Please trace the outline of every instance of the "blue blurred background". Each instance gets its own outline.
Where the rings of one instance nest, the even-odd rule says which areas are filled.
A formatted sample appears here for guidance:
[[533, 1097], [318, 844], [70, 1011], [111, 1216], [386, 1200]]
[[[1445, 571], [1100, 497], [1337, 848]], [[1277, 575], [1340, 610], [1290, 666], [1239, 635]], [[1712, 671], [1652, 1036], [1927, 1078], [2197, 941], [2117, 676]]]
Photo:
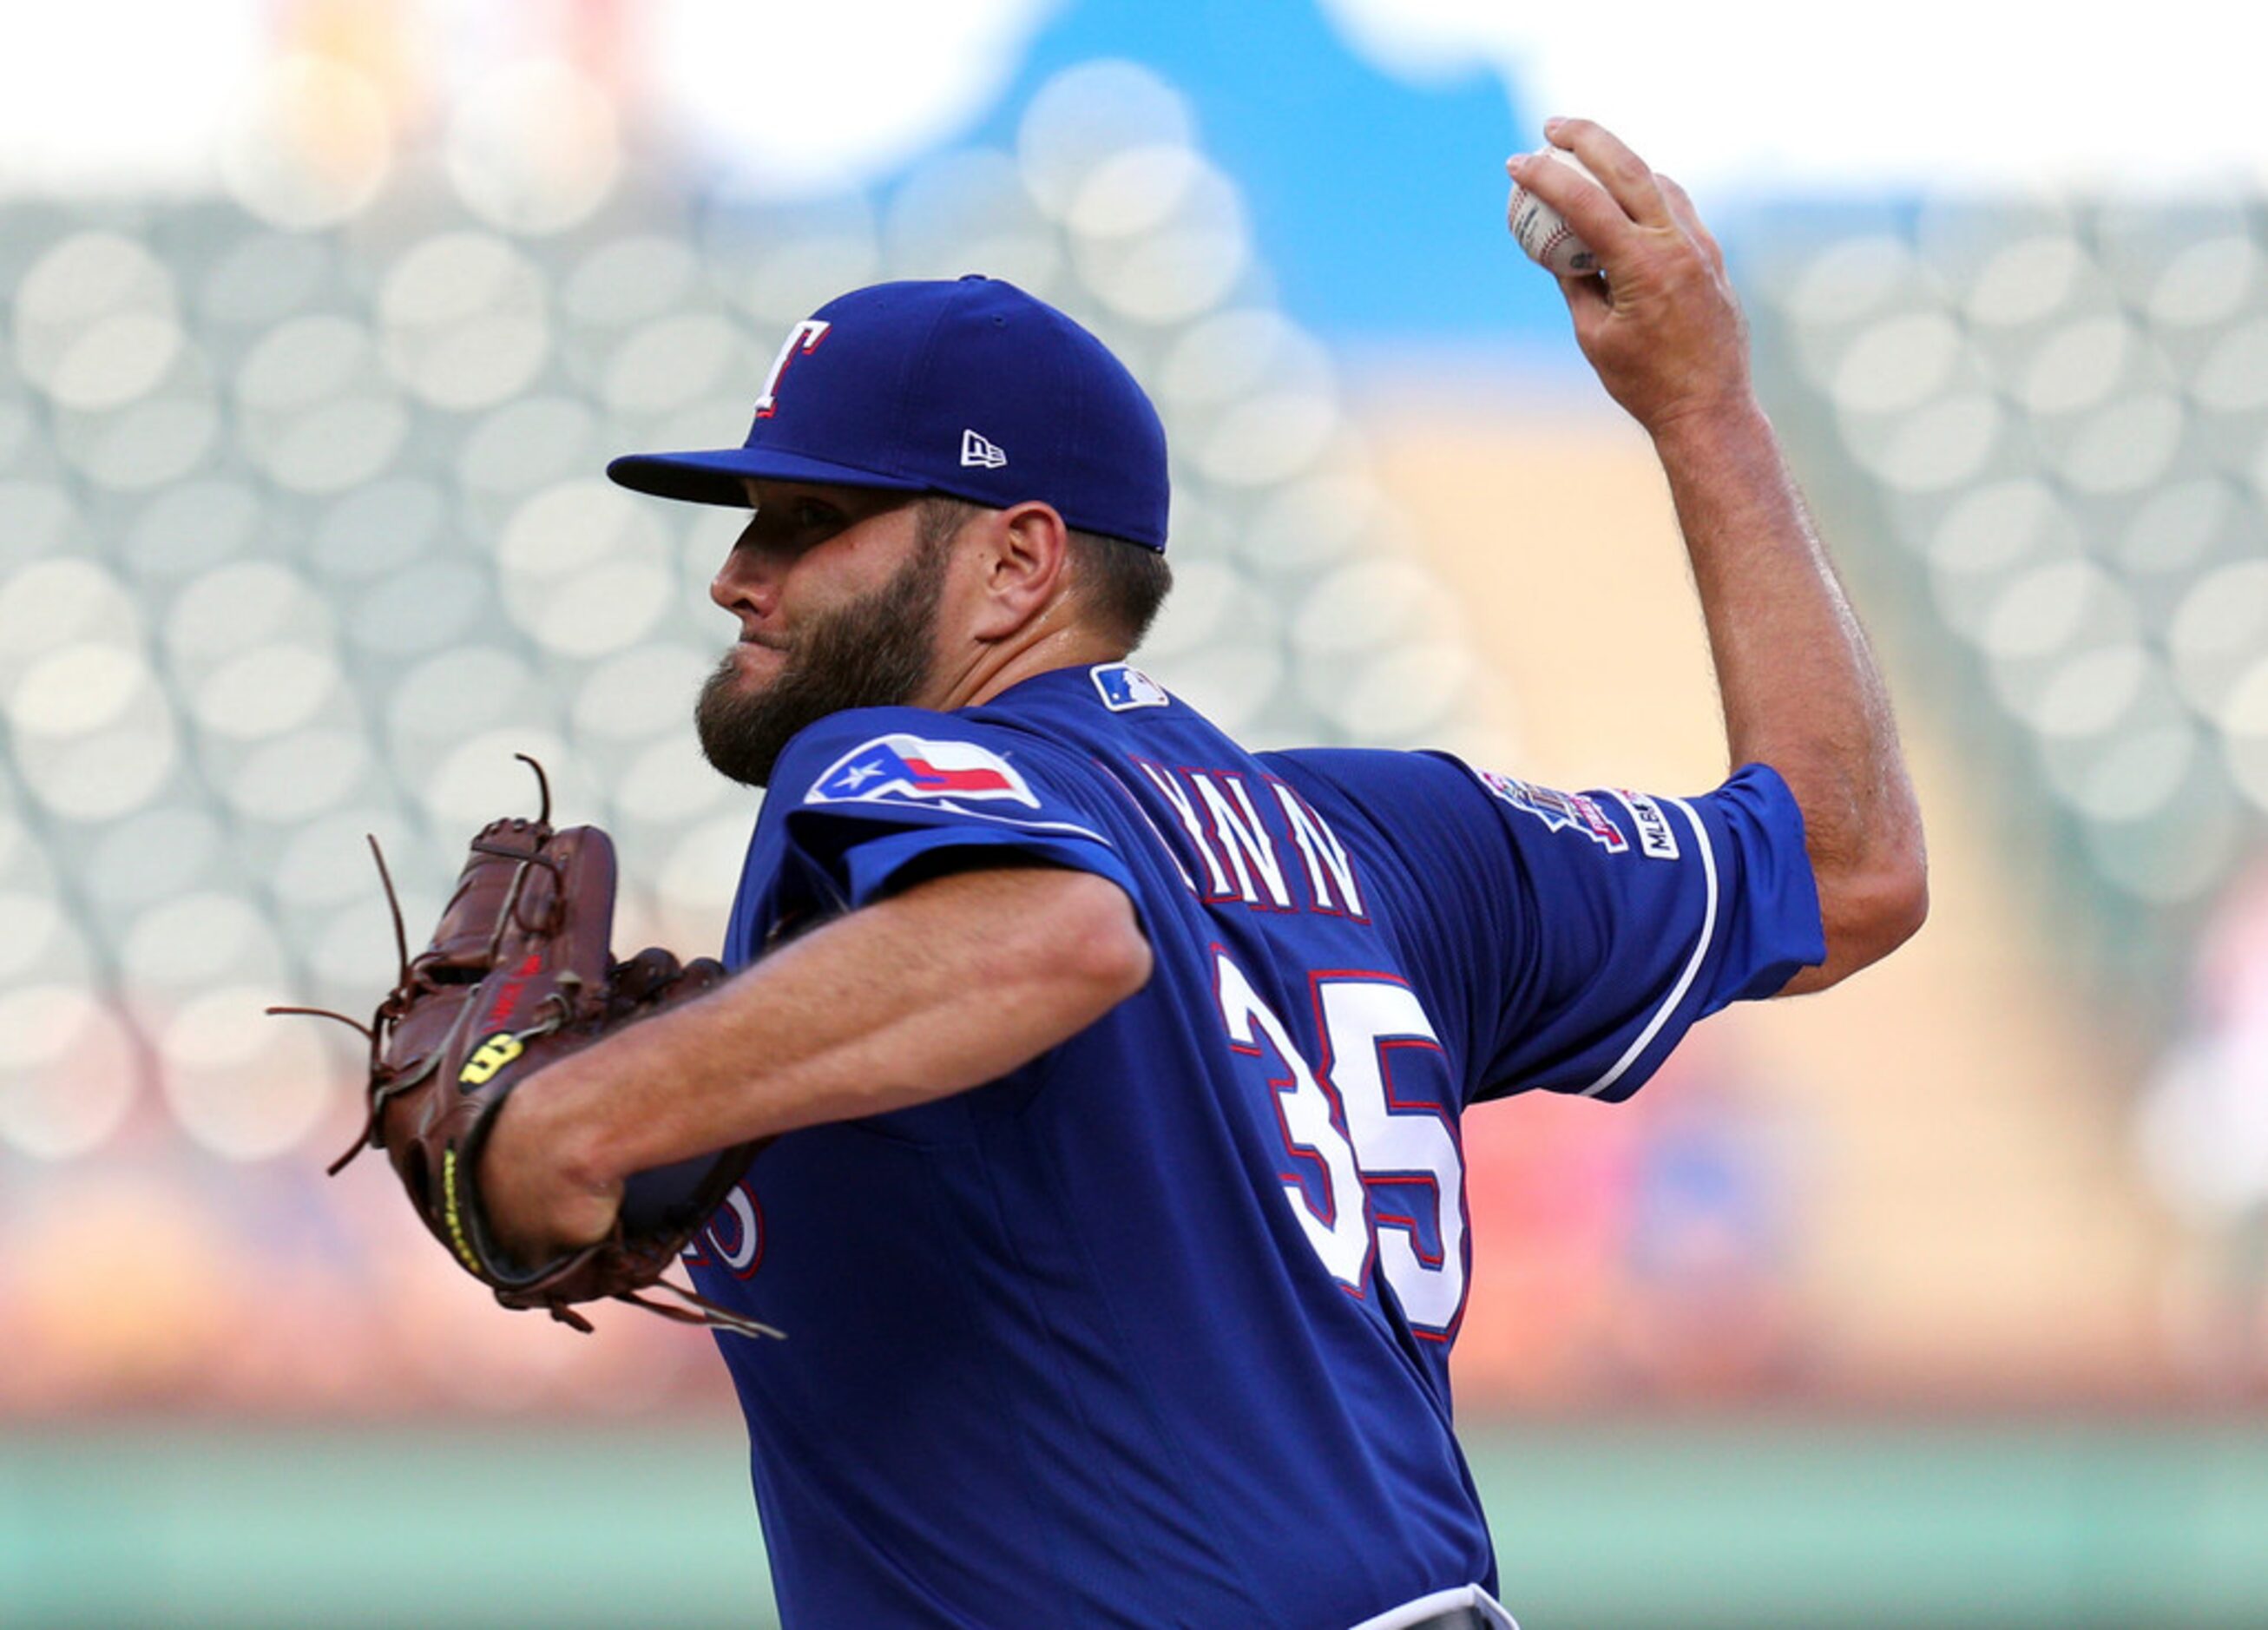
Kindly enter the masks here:
[[1102, 333], [1152, 389], [1174, 446], [1176, 590], [1144, 665], [1251, 741], [1438, 745], [1541, 781], [1703, 788], [1725, 769], [1705, 653], [1659, 472], [1576, 356], [1556, 288], [1504, 236], [1502, 163], [1555, 111], [1600, 116], [1688, 185], [1727, 244], [1755, 329], [1760, 384], [1891, 671], [1933, 839], [1935, 914], [1919, 941], [1843, 990], [1712, 1022], [1631, 1104], [1513, 1101], [1467, 1124], [1478, 1282], [1457, 1352], [1461, 1423], [1496, 1523], [1506, 1597], [1528, 1626], [2268, 1624], [2268, 149], [2242, 78], [2268, 27], [2170, 0], [2146, 33], [2041, 30], [2023, 8], [1926, 4], [1890, 19], [1762, 1], [1544, 18], [1466, 0], [881, 4], [85, 0], [14, 22], [0, 102], [0, 1624], [768, 1623], [738, 1416], [705, 1339], [622, 1312], [589, 1339], [497, 1309], [416, 1229], [382, 1170], [320, 1171], [360, 1120], [351, 1038], [259, 1017], [272, 1001], [366, 1008], [391, 977], [391, 939], [360, 835], [383, 838], [416, 924], [436, 912], [470, 830], [527, 797], [515, 750], [549, 764], [566, 817], [610, 828], [628, 880], [619, 943], [713, 947], [755, 804], [700, 763], [688, 704], [725, 632], [703, 589], [733, 520], [630, 500], [600, 476], [615, 452], [730, 443], [785, 327], [858, 282], [984, 269], [1044, 294]]

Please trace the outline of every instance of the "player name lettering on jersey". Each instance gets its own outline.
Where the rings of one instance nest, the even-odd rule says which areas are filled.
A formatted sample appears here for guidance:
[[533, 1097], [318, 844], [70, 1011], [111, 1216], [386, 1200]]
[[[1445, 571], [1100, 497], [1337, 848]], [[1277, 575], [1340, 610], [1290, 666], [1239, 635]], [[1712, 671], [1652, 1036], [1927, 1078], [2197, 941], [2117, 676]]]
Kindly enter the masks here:
[[[1256, 909], [1283, 911], [1303, 910], [1366, 921], [1358, 872], [1344, 845], [1321, 815], [1286, 783], [1263, 777], [1266, 791], [1256, 798], [1245, 774], [1222, 770], [1173, 768], [1138, 757], [1132, 759], [1143, 784], [1158, 795], [1193, 852], [1197, 874], [1182, 868], [1194, 892], [1209, 902], [1239, 901]], [[1285, 853], [1295, 856], [1304, 896], [1295, 894]]]
[[1681, 852], [1674, 830], [1658, 800], [1649, 795], [1625, 789], [1614, 789], [1614, 797], [1628, 809], [1638, 837], [1641, 853], [1648, 858], [1675, 860]]
[[1594, 799], [1586, 794], [1565, 793], [1489, 771], [1476, 770], [1473, 771], [1492, 794], [1514, 808], [1540, 819], [1551, 830], [1571, 829], [1580, 831], [1612, 853], [1625, 853], [1629, 848], [1628, 839]]

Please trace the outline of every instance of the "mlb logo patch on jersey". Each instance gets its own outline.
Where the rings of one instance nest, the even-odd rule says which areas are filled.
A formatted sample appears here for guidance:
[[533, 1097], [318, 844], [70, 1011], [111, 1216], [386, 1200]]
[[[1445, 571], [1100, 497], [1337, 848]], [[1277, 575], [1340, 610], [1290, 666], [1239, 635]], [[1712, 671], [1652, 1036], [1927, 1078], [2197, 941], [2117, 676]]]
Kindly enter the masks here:
[[1041, 804], [1020, 773], [1003, 757], [976, 743], [960, 741], [932, 741], [905, 734], [893, 734], [869, 741], [840, 758], [814, 781], [804, 801], [807, 804], [887, 801], [936, 802], [1007, 800], [1036, 809]]
[[1146, 675], [1123, 662], [1099, 665], [1090, 672], [1104, 705], [1114, 712], [1169, 705], [1171, 698], [1166, 691]]
[[1580, 831], [1612, 853], [1626, 853], [1630, 844], [1622, 831], [1594, 799], [1580, 793], [1564, 793], [1487, 771], [1474, 772], [1492, 794], [1516, 808], [1542, 820], [1550, 830], [1574, 829]]
[[1640, 852], [1650, 859], [1678, 859], [1680, 852], [1675, 835], [1660, 802], [1652, 796], [1624, 789], [1615, 789], [1615, 796], [1629, 811], [1638, 838]]

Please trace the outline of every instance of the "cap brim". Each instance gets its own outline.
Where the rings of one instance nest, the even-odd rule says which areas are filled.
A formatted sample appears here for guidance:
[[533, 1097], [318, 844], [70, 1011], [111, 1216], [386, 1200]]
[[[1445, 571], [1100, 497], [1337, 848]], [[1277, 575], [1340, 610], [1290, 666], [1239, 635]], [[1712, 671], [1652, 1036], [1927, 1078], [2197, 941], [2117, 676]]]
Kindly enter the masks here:
[[725, 506], [749, 507], [749, 499], [741, 483], [748, 477], [903, 491], [925, 491], [930, 483], [758, 446], [681, 453], [626, 455], [612, 461], [606, 468], [608, 478], [628, 489], [663, 498]]

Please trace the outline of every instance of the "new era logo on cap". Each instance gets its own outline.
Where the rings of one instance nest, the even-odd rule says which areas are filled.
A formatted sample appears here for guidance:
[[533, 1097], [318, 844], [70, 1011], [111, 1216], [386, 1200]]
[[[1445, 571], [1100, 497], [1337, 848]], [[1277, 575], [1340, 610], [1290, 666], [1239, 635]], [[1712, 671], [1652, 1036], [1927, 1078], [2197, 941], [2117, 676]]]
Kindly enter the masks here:
[[970, 428], [963, 431], [960, 462], [964, 467], [998, 468], [1007, 464], [1007, 456], [1003, 450]]

